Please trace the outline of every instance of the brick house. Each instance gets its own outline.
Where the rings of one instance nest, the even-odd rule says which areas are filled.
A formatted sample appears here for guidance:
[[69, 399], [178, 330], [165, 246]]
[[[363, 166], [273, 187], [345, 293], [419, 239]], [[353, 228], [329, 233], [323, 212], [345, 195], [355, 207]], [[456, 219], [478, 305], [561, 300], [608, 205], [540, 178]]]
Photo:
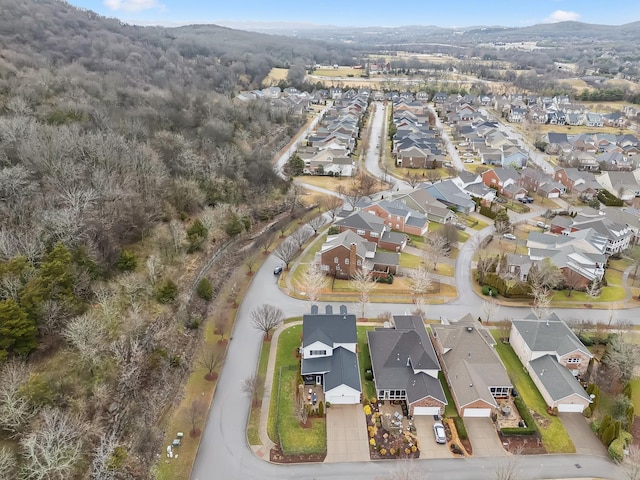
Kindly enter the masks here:
[[519, 178], [518, 172], [512, 167], [497, 167], [482, 173], [482, 180], [485, 185], [490, 188], [495, 188], [502, 195], [504, 188], [510, 185], [517, 185]]
[[378, 277], [385, 277], [391, 274], [396, 275], [400, 259], [400, 253], [384, 252], [376, 252], [376, 243], [367, 241], [350, 230], [346, 230], [323, 244], [320, 251], [315, 258], [324, 274], [343, 279], [349, 279], [366, 264], [370, 264], [372, 268], [372, 275]]
[[509, 340], [510, 344], [530, 375], [549, 407], [557, 408], [559, 412], [581, 412], [592, 402], [576, 378], [586, 373], [590, 361], [593, 356], [566, 324], [552, 313], [546, 320], [539, 320], [534, 317], [521, 320], [513, 320]]
[[383, 220], [384, 224], [390, 229], [409, 234], [421, 236], [425, 235], [428, 230], [428, 221], [426, 216], [408, 207], [405, 203], [398, 201], [381, 200], [364, 209], [364, 211], [371, 213]]
[[334, 223], [341, 232], [349, 230], [370, 242], [374, 243], [380, 248], [399, 252], [405, 249], [407, 241], [407, 237], [404, 233], [392, 232], [391, 227], [386, 225], [385, 220], [369, 210], [370, 206], [347, 217]]

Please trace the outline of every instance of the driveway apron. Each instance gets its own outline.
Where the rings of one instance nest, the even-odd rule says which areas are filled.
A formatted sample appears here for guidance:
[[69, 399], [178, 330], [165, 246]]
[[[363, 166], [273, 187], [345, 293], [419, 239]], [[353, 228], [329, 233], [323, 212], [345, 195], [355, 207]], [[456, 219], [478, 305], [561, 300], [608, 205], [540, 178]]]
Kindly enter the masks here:
[[447, 444], [440, 444], [436, 443], [433, 430], [434, 418], [430, 415], [414, 415], [413, 419], [414, 425], [416, 428], [416, 433], [420, 450], [420, 459], [451, 458], [453, 457]]
[[576, 453], [581, 454], [603, 456], [607, 456], [607, 451], [602, 443], [593, 432], [583, 415], [579, 413], [560, 413], [559, 417], [563, 424], [576, 448]]
[[493, 423], [487, 418], [465, 418], [464, 421], [468, 436], [471, 442], [474, 457], [489, 457], [506, 456], [507, 454], [500, 441]]
[[354, 405], [333, 405], [326, 410], [327, 450], [327, 454], [325, 462], [349, 462], [366, 461], [370, 460], [366, 419], [361, 403]]

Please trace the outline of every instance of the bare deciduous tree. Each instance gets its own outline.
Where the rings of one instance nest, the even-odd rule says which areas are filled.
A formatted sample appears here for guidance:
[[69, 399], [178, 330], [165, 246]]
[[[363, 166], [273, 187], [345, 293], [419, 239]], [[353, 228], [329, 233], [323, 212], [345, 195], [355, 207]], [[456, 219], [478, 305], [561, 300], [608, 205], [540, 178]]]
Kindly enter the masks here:
[[579, 273], [573, 270], [568, 268], [565, 272], [564, 277], [564, 285], [568, 292], [567, 296], [571, 298], [573, 290], [580, 288], [584, 281], [584, 277]]
[[443, 258], [448, 256], [450, 252], [450, 249], [447, 241], [445, 237], [437, 233], [429, 236], [422, 252], [422, 258], [427, 268], [431, 268], [434, 272], [437, 271], [437, 263]]
[[350, 283], [351, 288], [357, 291], [359, 295], [358, 299], [358, 303], [360, 307], [360, 318], [365, 318], [366, 308], [369, 302], [369, 296], [371, 292], [375, 287], [375, 284], [372, 280], [372, 273], [373, 265], [365, 261], [361, 268], [357, 270], [351, 278]]
[[114, 435], [108, 435], [110, 436], [103, 437], [95, 451], [91, 467], [91, 478], [97, 480], [115, 480], [117, 477], [117, 469], [114, 468], [113, 455], [115, 449], [118, 445]]
[[409, 274], [411, 281], [410, 289], [414, 297], [414, 302], [420, 297], [426, 294], [432, 288], [434, 280], [432, 272], [423, 266], [420, 266]]
[[82, 364], [90, 368], [96, 367], [101, 361], [102, 355], [106, 352], [109, 342], [107, 327], [104, 321], [93, 312], [89, 312], [71, 319], [68, 323], [63, 334], [68, 343], [75, 349]]
[[261, 242], [261, 248], [264, 255], [268, 254], [269, 250], [273, 244], [274, 240], [274, 236], [271, 234], [265, 234]]
[[250, 317], [254, 328], [265, 333], [265, 340], [269, 341], [271, 332], [281, 324], [284, 318], [284, 314], [282, 310], [272, 305], [264, 304], [257, 307], [251, 312]]
[[150, 284], [153, 287], [155, 287], [157, 281], [160, 277], [162, 273], [162, 264], [160, 258], [153, 254], [151, 254], [148, 258], [146, 262], [147, 273]]
[[404, 179], [407, 184], [413, 189], [414, 189], [422, 182], [422, 178], [420, 177], [416, 174], [408, 174]]
[[186, 237], [186, 231], [184, 227], [183, 223], [177, 220], [172, 220], [169, 224], [169, 230], [173, 249], [174, 253], [178, 253], [181, 249], [185, 241]]
[[202, 421], [206, 412], [206, 405], [202, 399], [196, 397], [190, 404], [188, 408], [187, 413], [191, 426], [190, 436], [195, 437], [200, 434], [200, 430], [198, 426]]
[[527, 281], [531, 287], [532, 292], [539, 291], [542, 289], [552, 289], [560, 285], [563, 279], [562, 273], [559, 268], [548, 259], [544, 259], [542, 262], [538, 262], [533, 264], [527, 276]]
[[623, 466], [624, 480], [640, 480], [640, 449], [632, 443], [628, 448], [629, 454], [625, 460]]
[[214, 319], [214, 324], [215, 332], [221, 336], [221, 340], [225, 340], [224, 339], [229, 320], [226, 310], [220, 309], [216, 311]]
[[206, 347], [201, 353], [197, 361], [198, 365], [207, 370], [206, 379], [210, 381], [215, 379], [215, 370], [222, 365], [224, 358], [223, 352], [218, 349], [214, 347]]
[[330, 216], [331, 220], [335, 220], [337, 214], [342, 208], [343, 204], [343, 200], [339, 196], [329, 195], [324, 198], [322, 202], [325, 209]]
[[344, 199], [348, 203], [353, 210], [356, 205], [363, 197], [362, 192], [357, 188], [346, 189], [342, 184], [336, 190]]
[[490, 299], [488, 300], [484, 299], [482, 305], [482, 313], [484, 317], [484, 322], [488, 324], [497, 312], [499, 308], [498, 303]]
[[313, 230], [314, 235], [317, 235], [317, 232], [323, 227], [325, 223], [325, 219], [322, 215], [318, 215], [310, 220], [308, 223], [309, 227]]
[[264, 387], [264, 378], [263, 378], [257, 374], [247, 377], [242, 383], [242, 390], [244, 394], [248, 396], [251, 400], [253, 405], [257, 405], [260, 396], [262, 392], [262, 388]]
[[603, 360], [616, 374], [619, 379], [621, 384], [625, 384], [631, 379], [636, 363], [635, 346], [625, 341], [625, 336], [619, 333], [612, 338], [607, 345], [606, 352]]
[[538, 320], [544, 319], [548, 317], [550, 313], [551, 300], [553, 295], [551, 290], [547, 286], [542, 285], [532, 289], [532, 293], [534, 298], [533, 306], [532, 307], [532, 311]]
[[290, 262], [296, 257], [299, 250], [298, 245], [293, 240], [287, 239], [278, 246], [274, 252], [274, 255], [281, 260], [282, 260], [288, 270]]
[[519, 452], [513, 455], [508, 457], [501, 458], [497, 463], [496, 467], [495, 480], [517, 480], [520, 478], [519, 471]]
[[426, 172], [425, 176], [428, 181], [432, 183], [436, 183], [441, 180], [442, 176], [442, 175], [439, 170], [433, 169], [431, 169]]
[[366, 173], [366, 172], [362, 171], [362, 172], [358, 174], [357, 178], [360, 192], [364, 196], [368, 196], [372, 194], [374, 190], [377, 183], [377, 179], [373, 176]]
[[257, 263], [257, 259], [251, 254], [249, 254], [249, 255], [245, 261], [245, 265], [246, 265], [248, 270], [248, 274], [251, 275], [253, 274], [253, 270], [255, 266]]
[[6, 447], [0, 447], [0, 480], [12, 480], [17, 477], [16, 473], [17, 461], [15, 456], [13, 452]]
[[293, 242], [296, 246], [299, 251], [305, 243], [310, 237], [312, 233], [308, 229], [303, 226], [292, 233], [287, 241]]
[[32, 408], [28, 401], [21, 392], [22, 387], [29, 377], [30, 370], [25, 363], [15, 360], [11, 360], [3, 365], [0, 371], [0, 428], [6, 432], [11, 436], [17, 436], [23, 432], [34, 413]]
[[23, 477], [28, 480], [42, 480], [56, 478], [71, 478], [72, 474], [83, 456], [83, 438], [85, 434], [84, 425], [77, 419], [57, 409], [46, 408], [40, 412], [36, 424], [31, 432], [24, 437], [20, 442], [23, 452], [23, 463], [22, 467]]
[[595, 279], [586, 287], [585, 292], [590, 299], [593, 300], [597, 299], [600, 295], [602, 291], [602, 287], [600, 282], [596, 279]]
[[305, 425], [308, 420], [309, 411], [306, 403], [303, 394], [297, 395], [297, 400], [295, 406], [295, 414], [297, 419], [301, 425]]
[[327, 277], [317, 264], [311, 264], [304, 274], [298, 286], [298, 289], [306, 292], [306, 298], [310, 301], [312, 305], [317, 303], [323, 289], [327, 288], [328, 284], [328, 279]]

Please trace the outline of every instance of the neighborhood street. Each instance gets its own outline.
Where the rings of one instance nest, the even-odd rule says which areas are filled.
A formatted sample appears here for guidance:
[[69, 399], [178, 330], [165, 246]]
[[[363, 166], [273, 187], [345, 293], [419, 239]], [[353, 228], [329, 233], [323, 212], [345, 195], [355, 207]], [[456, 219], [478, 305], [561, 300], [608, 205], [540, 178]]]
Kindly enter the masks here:
[[[224, 479], [330, 479], [369, 480], [389, 478], [391, 470], [396, 462], [370, 462], [275, 465], [257, 456], [248, 445], [246, 434], [250, 405], [250, 401], [242, 391], [242, 381], [255, 373], [263, 335], [251, 326], [250, 313], [254, 307], [265, 303], [278, 306], [289, 317], [299, 316], [310, 311], [310, 302], [291, 298], [279, 290], [273, 268], [282, 262], [272, 254], [256, 273], [239, 309], [234, 330], [231, 336], [225, 364], [220, 373], [215, 394], [192, 475], [193, 480]], [[578, 455], [545, 455], [541, 456], [523, 456], [516, 459], [517, 479], [570, 478], [594, 477], [612, 479], [622, 478], [621, 469], [605, 457]], [[459, 297], [449, 304], [425, 306], [429, 318], [445, 318], [454, 322], [470, 312], [474, 317], [481, 316], [483, 301], [473, 290], [471, 280], [471, 265], [474, 249], [479, 240], [492, 232], [492, 225], [476, 233], [461, 249], [456, 264], [456, 283]], [[490, 458], [466, 458], [462, 459], [421, 459], [414, 462], [420, 471], [432, 474], [429, 478], [445, 478], [453, 480], [496, 479], [496, 467], [502, 461]], [[382, 134], [384, 123], [384, 107], [375, 103], [376, 108], [371, 127], [371, 144], [365, 160], [366, 168], [379, 178], [387, 175], [378, 167], [379, 147], [376, 140]], [[555, 310], [562, 319], [596, 320], [608, 317], [608, 312], [603, 310], [576, 308]], [[397, 314], [409, 313], [411, 304], [387, 304], [377, 303], [367, 305], [367, 316], [372, 317], [387, 311]], [[494, 315], [498, 317], [521, 318], [531, 313], [529, 308], [501, 306]], [[640, 310], [636, 308], [619, 312], [617, 318], [636, 324]]]

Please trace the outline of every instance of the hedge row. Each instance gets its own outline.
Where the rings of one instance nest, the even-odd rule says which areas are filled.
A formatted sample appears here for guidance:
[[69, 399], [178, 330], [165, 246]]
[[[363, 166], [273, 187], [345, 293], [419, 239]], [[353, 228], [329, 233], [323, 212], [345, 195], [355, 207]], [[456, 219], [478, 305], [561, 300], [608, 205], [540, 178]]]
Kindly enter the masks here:
[[598, 191], [597, 196], [598, 200], [607, 206], [611, 206], [615, 207], [619, 206], [623, 206], [624, 202], [620, 199], [604, 188], [603, 190]]
[[508, 290], [506, 282], [498, 274], [492, 273], [487, 273], [484, 277], [484, 284], [496, 290], [500, 294], [507, 298], [531, 298], [531, 290], [529, 285], [523, 282], [518, 283]]
[[516, 427], [502, 428], [501, 430], [502, 434], [506, 436], [511, 435], [533, 435], [537, 433], [537, 428], [534, 420], [532, 416], [521, 397], [514, 397], [514, 403], [520, 415], [526, 426], [527, 427], [521, 428]]
[[489, 208], [491, 207], [481, 206], [479, 212], [482, 215], [492, 219], [495, 219], [497, 215], [498, 214]]
[[458, 435], [461, 440], [465, 440], [469, 437], [468, 436], [465, 425], [463, 419], [459, 416], [454, 416], [453, 419]]

